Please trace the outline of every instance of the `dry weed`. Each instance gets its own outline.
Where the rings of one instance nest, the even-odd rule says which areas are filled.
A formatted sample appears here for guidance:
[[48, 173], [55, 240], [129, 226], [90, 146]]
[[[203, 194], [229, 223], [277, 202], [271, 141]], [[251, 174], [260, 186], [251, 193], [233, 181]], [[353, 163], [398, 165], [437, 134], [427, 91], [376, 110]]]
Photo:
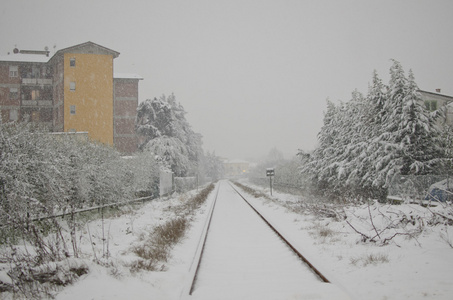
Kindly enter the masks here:
[[360, 257], [354, 257], [350, 259], [351, 264], [359, 266], [363, 266], [363, 267], [371, 264], [376, 265], [382, 263], [387, 263], [390, 261], [388, 255], [386, 254], [380, 253], [376, 253], [378, 254], [367, 254]]
[[212, 184], [193, 197], [187, 200], [187, 196], [181, 196], [179, 199], [182, 204], [170, 209], [175, 213], [176, 217], [168, 221], [162, 225], [157, 226], [149, 235], [141, 234], [139, 237], [140, 244], [133, 247], [132, 252], [136, 254], [139, 258], [130, 266], [132, 271], [146, 270], [151, 271], [165, 270], [164, 263], [168, 261], [172, 247], [182, 239], [189, 225], [190, 216], [194, 210], [199, 208], [206, 200], [209, 194], [214, 188], [214, 184]]
[[169, 221], [164, 224], [157, 227], [154, 230], [143, 243], [132, 248], [132, 252], [140, 258], [131, 265], [131, 271], [137, 271], [142, 269], [150, 271], [155, 271], [159, 269], [158, 266], [161, 262], [167, 262], [170, 254], [169, 253], [171, 248], [183, 238], [188, 223], [186, 218], [177, 218]]
[[266, 194], [249, 187], [237, 182], [233, 182], [236, 186], [240, 187], [242, 190], [251, 195], [255, 197], [255, 198], [259, 198], [262, 197], [267, 199], [270, 200], [269, 196]]
[[339, 233], [329, 227], [325, 224], [323, 224], [319, 222], [315, 222], [312, 226], [307, 229], [311, 230], [308, 232], [315, 238], [321, 242], [319, 243], [330, 243], [335, 242], [340, 240]]

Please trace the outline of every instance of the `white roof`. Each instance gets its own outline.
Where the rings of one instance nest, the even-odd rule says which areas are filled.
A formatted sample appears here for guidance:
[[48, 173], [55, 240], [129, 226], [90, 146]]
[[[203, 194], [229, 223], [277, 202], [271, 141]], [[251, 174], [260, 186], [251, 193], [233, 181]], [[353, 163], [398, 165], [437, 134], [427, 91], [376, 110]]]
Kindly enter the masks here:
[[228, 160], [224, 161], [224, 163], [233, 164], [249, 164], [249, 162], [244, 160], [238, 159], [230, 159], [232, 160]]
[[4, 56], [0, 56], [0, 61], [15, 62], [29, 62], [42, 63], [46, 63], [49, 61], [50, 57], [44, 55], [34, 54], [23, 54], [20, 53], [16, 54], [12, 54]]
[[114, 73], [114, 78], [123, 79], [132, 79], [143, 80], [143, 77], [137, 74], [129, 73]]

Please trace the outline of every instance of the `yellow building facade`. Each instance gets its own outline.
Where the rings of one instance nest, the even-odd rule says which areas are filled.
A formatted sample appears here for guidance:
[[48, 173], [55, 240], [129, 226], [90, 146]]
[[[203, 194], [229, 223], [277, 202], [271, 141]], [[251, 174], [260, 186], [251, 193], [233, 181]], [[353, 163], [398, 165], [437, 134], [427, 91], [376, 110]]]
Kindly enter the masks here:
[[90, 139], [109, 145], [113, 145], [113, 55], [82, 53], [64, 53], [64, 132], [88, 132]]

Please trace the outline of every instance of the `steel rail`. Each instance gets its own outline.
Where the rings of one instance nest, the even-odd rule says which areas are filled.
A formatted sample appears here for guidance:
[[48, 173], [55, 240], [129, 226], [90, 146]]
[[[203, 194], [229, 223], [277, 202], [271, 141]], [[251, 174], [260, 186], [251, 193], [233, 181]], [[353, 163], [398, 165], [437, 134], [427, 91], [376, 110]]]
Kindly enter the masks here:
[[[220, 182], [217, 186], [216, 194], [210, 208], [208, 214], [200, 239], [198, 243], [197, 249], [195, 253], [194, 258], [189, 269], [189, 276], [190, 280], [189, 284], [186, 288], [182, 290], [181, 294], [181, 298], [184, 298], [187, 294], [191, 296], [193, 292], [197, 278], [198, 273], [201, 263], [201, 259], [204, 251], [209, 230], [211, 223], [212, 218], [214, 209], [216, 204], [220, 188]], [[195, 261], [196, 263], [195, 268], [194, 265]]]
[[285, 243], [309, 268], [324, 282], [326, 283], [330, 283], [330, 281], [303, 255], [271, 224], [250, 202], [229, 182], [230, 185], [249, 206], [258, 214], [261, 218]]
[[[182, 299], [188, 296], [191, 296], [194, 290], [198, 274], [200, 267], [203, 254], [206, 243], [210, 225], [211, 223], [215, 206], [218, 196], [220, 188], [220, 183], [219, 183], [216, 194], [215, 198], [209, 212], [205, 226], [200, 238], [195, 256], [193, 260], [189, 271], [191, 275], [189, 275], [190, 280], [189, 284], [187, 288], [182, 290], [181, 299]], [[258, 215], [280, 238], [323, 282], [328, 283], [332, 283], [303, 255], [270, 223], [230, 182], [228, 182], [233, 189]], [[194, 270], [193, 266], [196, 261], [196, 266]]]

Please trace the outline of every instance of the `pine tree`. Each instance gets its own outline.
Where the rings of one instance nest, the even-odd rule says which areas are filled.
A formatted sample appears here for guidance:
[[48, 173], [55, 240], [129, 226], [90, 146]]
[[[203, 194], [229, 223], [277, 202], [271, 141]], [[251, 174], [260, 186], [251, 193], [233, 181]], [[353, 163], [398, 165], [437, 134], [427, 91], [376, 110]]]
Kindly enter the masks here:
[[382, 128], [382, 124], [385, 113], [384, 108], [386, 101], [386, 87], [382, 82], [377, 73], [375, 69], [373, 73], [372, 83], [369, 89], [367, 97], [367, 104], [370, 107], [366, 116], [366, 122], [371, 125], [367, 127], [366, 135], [367, 139], [374, 138], [380, 135]]
[[433, 116], [424, 108], [412, 70], [407, 79], [399, 62], [394, 61], [390, 71], [391, 76], [385, 102], [383, 107], [381, 132], [377, 140], [379, 147], [374, 148], [376, 155], [373, 159], [376, 165], [373, 185], [387, 187], [394, 175], [407, 175], [411, 174], [418, 175], [428, 174], [436, 171], [443, 165], [442, 160], [443, 154], [441, 136], [441, 132]]
[[338, 119], [340, 111], [333, 102], [327, 100], [327, 110], [324, 114], [323, 125], [318, 135], [319, 145], [314, 151], [309, 160], [301, 169], [301, 173], [306, 173], [313, 185], [314, 192], [320, 192], [327, 191], [329, 187], [335, 166], [330, 163], [334, 161], [336, 153], [336, 144], [339, 133]]
[[404, 132], [401, 131], [401, 125], [403, 110], [403, 106], [407, 83], [402, 66], [398, 61], [393, 60], [393, 64], [390, 70], [390, 80], [387, 93], [386, 101], [383, 108], [382, 129], [380, 136], [378, 137], [379, 149], [377, 149], [378, 156], [376, 158], [376, 176], [373, 182], [373, 186], [387, 186], [394, 176], [400, 172], [402, 165], [402, 158], [403, 146], [401, 142], [404, 138]]
[[370, 124], [367, 119], [368, 113], [370, 108], [365, 97], [359, 92], [356, 89], [352, 94], [352, 98], [348, 103], [347, 115], [345, 117], [345, 124], [348, 128], [346, 135], [346, 139], [344, 142], [346, 150], [344, 154], [341, 158], [343, 161], [344, 185], [350, 189], [354, 189], [358, 193], [361, 189], [360, 185], [362, 174], [364, 171], [362, 167], [364, 158], [369, 141], [366, 134], [369, 129]]
[[389, 85], [385, 87], [375, 70], [366, 98], [354, 90], [351, 100], [337, 106], [328, 101], [323, 125], [318, 135], [319, 145], [308, 158], [301, 170], [308, 174], [317, 190], [327, 190], [335, 194], [345, 194], [350, 193], [367, 197], [383, 198], [393, 177], [397, 175], [421, 175], [441, 172], [445, 166], [445, 143], [441, 131], [436, 123], [435, 114], [431, 114], [424, 108], [412, 70], [406, 79], [402, 65], [394, 59], [390, 71]]
[[435, 120], [425, 108], [422, 103], [417, 84], [416, 84], [412, 70], [410, 70], [408, 78], [402, 113], [402, 121], [399, 130], [405, 138], [401, 141], [403, 150], [402, 159], [401, 175], [413, 174], [422, 175], [436, 172], [437, 167], [441, 167], [444, 155], [441, 143], [441, 130], [437, 125]]
[[215, 152], [209, 153], [208, 151], [205, 156], [205, 164], [206, 174], [210, 179], [214, 181], [218, 180], [223, 177], [224, 173], [224, 166], [222, 162], [215, 154]]
[[375, 180], [377, 176], [376, 163], [381, 154], [380, 150], [381, 148], [380, 139], [379, 139], [383, 131], [383, 120], [386, 114], [385, 113], [384, 107], [387, 100], [387, 87], [383, 84], [375, 69], [373, 73], [371, 85], [369, 87], [365, 105], [369, 108], [365, 113], [364, 120], [364, 124], [366, 124], [364, 131], [364, 143], [366, 144], [360, 157], [360, 161], [358, 165], [360, 169], [358, 172], [360, 176], [360, 181], [359, 185], [364, 195], [374, 198], [382, 198], [383, 196], [381, 189], [381, 185], [376, 184]]

